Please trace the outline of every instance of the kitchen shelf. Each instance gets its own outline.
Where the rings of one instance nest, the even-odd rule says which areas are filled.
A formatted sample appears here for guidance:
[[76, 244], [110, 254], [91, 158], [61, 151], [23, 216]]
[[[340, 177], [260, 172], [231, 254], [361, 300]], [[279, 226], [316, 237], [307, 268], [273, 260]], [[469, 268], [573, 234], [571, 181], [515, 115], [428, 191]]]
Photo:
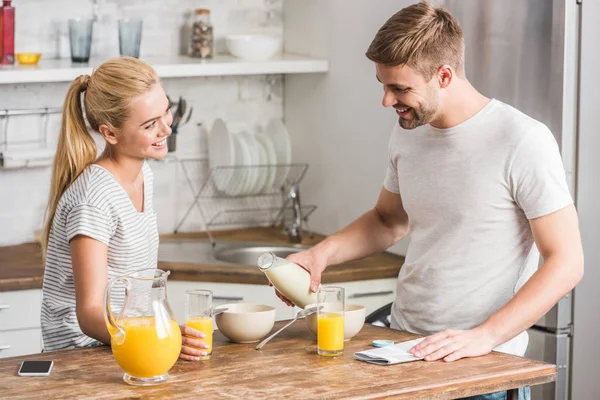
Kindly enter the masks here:
[[[315, 73], [328, 72], [328, 60], [287, 54], [283, 54], [264, 61], [251, 61], [239, 59], [228, 55], [218, 55], [210, 60], [204, 60], [182, 56], [176, 57], [167, 57], [141, 58], [141, 60], [150, 63], [162, 78], [247, 75]], [[0, 84], [59, 82], [68, 82], [83, 74], [91, 74], [94, 69], [107, 59], [92, 59], [89, 64], [73, 64], [70, 59], [46, 60], [42, 59], [37, 66], [21, 66], [17, 64], [13, 66], [0, 66]]]

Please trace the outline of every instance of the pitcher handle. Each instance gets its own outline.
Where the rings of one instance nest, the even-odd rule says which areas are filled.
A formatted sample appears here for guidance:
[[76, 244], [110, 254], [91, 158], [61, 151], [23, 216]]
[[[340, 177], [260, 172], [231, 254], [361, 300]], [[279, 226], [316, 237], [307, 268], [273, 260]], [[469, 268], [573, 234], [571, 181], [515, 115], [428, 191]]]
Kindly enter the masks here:
[[[117, 344], [122, 344], [125, 339], [125, 331], [123, 327], [118, 324], [113, 315], [110, 303], [110, 294], [113, 287], [116, 282], [121, 281], [125, 282], [125, 301], [120, 313], [118, 319], [122, 316], [129, 302], [129, 294], [131, 290], [131, 284], [128, 278], [122, 277], [118, 277], [109, 282], [105, 291], [105, 306], [104, 313], [107, 326], [111, 335], [111, 341], [113, 341]], [[119, 332], [115, 334], [112, 334], [111, 330]]]

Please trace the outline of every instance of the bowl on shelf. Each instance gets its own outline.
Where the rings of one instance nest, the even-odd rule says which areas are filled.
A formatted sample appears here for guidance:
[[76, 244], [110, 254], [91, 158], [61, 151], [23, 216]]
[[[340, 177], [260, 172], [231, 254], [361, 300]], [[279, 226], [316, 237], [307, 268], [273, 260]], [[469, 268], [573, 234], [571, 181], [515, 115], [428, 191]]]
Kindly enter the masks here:
[[282, 42], [281, 38], [276, 36], [261, 34], [233, 34], [231, 35], [227, 35], [225, 39], [227, 48], [230, 53], [235, 56], [242, 59], [256, 61], [269, 59], [270, 58], [280, 51]]
[[227, 311], [216, 315], [215, 320], [219, 331], [234, 343], [252, 343], [257, 342], [268, 334], [274, 326], [276, 309], [267, 305], [244, 303], [231, 304], [221, 305], [217, 308], [227, 308]]
[[[346, 342], [360, 332], [364, 325], [366, 316], [366, 309], [364, 306], [357, 304], [346, 304], [344, 310], [344, 339]], [[309, 315], [304, 319], [310, 331], [316, 336], [318, 331], [317, 316], [317, 312]], [[315, 304], [306, 307], [316, 306], [316, 304]]]
[[27, 52], [29, 53], [17, 53], [16, 52], [15, 57], [20, 64], [23, 65], [36, 65], [39, 61], [41, 57], [42, 53], [31, 53]]

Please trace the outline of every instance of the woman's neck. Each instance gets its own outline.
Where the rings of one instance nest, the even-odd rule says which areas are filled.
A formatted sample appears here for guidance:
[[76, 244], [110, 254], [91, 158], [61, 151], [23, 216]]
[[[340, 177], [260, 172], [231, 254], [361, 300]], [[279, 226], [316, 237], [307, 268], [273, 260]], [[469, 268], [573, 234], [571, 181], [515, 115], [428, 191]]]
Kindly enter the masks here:
[[123, 184], [127, 185], [131, 184], [135, 184], [139, 182], [140, 176], [144, 161], [143, 159], [137, 159], [123, 156], [113, 155], [108, 155], [104, 152], [96, 162], [99, 165], [110, 171], [117, 180]]

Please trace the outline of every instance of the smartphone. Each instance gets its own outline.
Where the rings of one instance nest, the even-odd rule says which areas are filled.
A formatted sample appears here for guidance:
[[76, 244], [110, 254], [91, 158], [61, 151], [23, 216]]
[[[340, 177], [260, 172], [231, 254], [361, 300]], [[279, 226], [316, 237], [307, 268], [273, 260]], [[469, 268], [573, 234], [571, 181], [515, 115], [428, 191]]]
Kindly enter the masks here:
[[23, 361], [17, 375], [21, 376], [49, 376], [53, 365], [53, 361]]

